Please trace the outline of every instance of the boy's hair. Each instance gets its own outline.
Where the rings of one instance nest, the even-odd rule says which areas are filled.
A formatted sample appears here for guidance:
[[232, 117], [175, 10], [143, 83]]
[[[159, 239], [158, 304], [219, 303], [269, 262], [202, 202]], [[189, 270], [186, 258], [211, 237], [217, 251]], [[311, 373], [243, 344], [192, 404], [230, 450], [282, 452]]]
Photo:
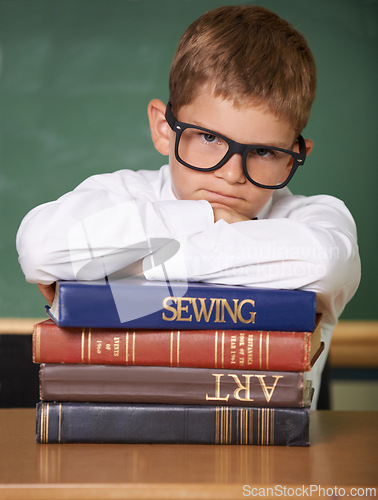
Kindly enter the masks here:
[[180, 39], [171, 67], [169, 85], [170, 101], [176, 112], [182, 106], [191, 102], [200, 86], [208, 86], [213, 95], [232, 101], [236, 105], [244, 104], [249, 101], [255, 104], [265, 104], [277, 117], [287, 119], [299, 135], [307, 122], [316, 91], [316, 68], [314, 58], [303, 35], [298, 32], [293, 26], [273, 12], [258, 6], [226, 6], [209, 11], [192, 23]]

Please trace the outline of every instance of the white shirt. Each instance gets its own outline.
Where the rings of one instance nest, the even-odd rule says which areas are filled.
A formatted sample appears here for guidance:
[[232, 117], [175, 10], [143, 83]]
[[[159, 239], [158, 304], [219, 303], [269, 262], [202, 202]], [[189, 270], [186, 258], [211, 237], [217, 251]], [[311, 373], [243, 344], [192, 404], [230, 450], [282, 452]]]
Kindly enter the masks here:
[[[310, 196], [292, 195], [288, 188], [277, 189], [256, 220], [228, 224], [222, 220], [214, 223], [212, 207], [207, 201], [177, 200], [172, 192], [169, 166], [165, 165], [158, 171], [145, 170], [137, 171], [125, 170], [90, 177], [73, 190], [57, 200], [37, 207], [27, 214], [22, 222], [17, 235], [17, 248], [22, 269], [28, 282], [48, 284], [58, 280], [84, 279], [93, 280], [127, 266], [152, 253], [165, 266], [155, 265], [146, 258], [144, 262], [144, 273], [147, 279], [162, 279], [200, 281], [261, 287], [311, 290], [317, 293], [318, 310], [323, 313], [322, 332], [325, 349], [311, 371], [315, 392], [312, 408], [316, 407], [320, 378], [328, 352], [333, 329], [346, 304], [354, 295], [360, 280], [360, 264], [355, 223], [350, 213], [342, 201], [327, 195]], [[107, 262], [107, 269], [89, 263], [105, 256], [113, 256]], [[175, 249], [170, 249], [168, 242], [177, 242]]]

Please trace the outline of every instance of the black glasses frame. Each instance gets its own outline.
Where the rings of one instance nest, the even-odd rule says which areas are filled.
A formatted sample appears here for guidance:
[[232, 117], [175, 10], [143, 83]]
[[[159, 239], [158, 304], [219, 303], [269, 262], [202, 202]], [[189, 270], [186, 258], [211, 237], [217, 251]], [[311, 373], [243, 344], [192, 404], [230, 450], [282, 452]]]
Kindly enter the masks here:
[[[257, 186], [266, 189], [279, 189], [284, 187], [289, 183], [299, 166], [304, 164], [306, 157], [306, 145], [303, 137], [300, 134], [297, 139], [299, 146], [299, 153], [281, 148], [272, 146], [244, 144], [235, 141], [223, 135], [208, 129], [194, 125], [178, 121], [173, 113], [170, 101], [166, 107], [165, 118], [172, 130], [176, 133], [175, 150], [175, 157], [181, 164], [193, 170], [205, 172], [217, 170], [227, 162], [233, 154], [240, 154], [242, 157], [243, 172], [248, 181]], [[208, 168], [196, 167], [185, 162], [179, 155], [179, 144], [181, 135], [186, 128], [193, 128], [210, 134], [220, 138], [228, 144], [229, 148], [222, 160], [212, 167]], [[250, 176], [247, 169], [247, 156], [250, 151], [259, 149], [270, 150], [286, 153], [290, 155], [293, 159], [293, 164], [290, 172], [285, 181], [277, 185], [264, 185], [253, 180]]]

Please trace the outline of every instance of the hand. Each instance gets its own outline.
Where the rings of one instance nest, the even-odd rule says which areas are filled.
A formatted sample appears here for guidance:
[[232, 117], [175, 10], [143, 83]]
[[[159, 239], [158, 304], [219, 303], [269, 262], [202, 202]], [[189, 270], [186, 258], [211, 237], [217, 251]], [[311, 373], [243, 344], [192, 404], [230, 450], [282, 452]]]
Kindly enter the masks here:
[[211, 203], [214, 214], [214, 223], [221, 219], [230, 224], [238, 222], [251, 220], [249, 218], [223, 205], [215, 203]]
[[50, 305], [52, 305], [53, 300], [55, 295], [55, 283], [54, 283], [50, 285], [38, 284], [39, 291], [40, 291]]

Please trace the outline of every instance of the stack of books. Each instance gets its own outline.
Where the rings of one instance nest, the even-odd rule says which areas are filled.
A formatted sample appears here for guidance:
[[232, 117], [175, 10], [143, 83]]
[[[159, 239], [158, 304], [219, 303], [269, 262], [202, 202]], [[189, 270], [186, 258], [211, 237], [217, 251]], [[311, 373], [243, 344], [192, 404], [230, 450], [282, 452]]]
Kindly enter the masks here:
[[306, 376], [322, 350], [320, 331], [320, 317], [316, 313], [316, 296], [313, 292], [263, 289], [200, 283], [176, 283], [173, 289], [164, 282], [135, 279], [111, 283], [107, 281], [91, 282], [58, 282], [54, 303], [48, 311], [51, 319], [35, 324], [33, 336], [33, 361], [40, 364], [40, 401], [37, 405], [37, 443], [161, 443], [240, 444], [308, 446], [310, 410], [312, 387]]

